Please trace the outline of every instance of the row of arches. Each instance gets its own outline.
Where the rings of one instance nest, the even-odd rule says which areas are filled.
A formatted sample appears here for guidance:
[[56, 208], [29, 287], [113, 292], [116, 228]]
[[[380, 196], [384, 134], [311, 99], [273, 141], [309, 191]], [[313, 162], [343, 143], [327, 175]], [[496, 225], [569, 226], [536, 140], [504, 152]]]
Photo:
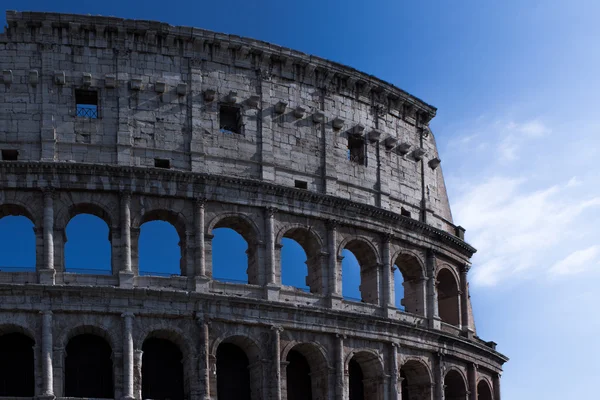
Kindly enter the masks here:
[[[348, 237], [338, 244], [336, 269], [340, 271], [340, 293], [344, 298], [383, 306], [383, 293], [389, 293], [388, 303], [411, 314], [426, 315], [426, 273], [424, 264], [419, 257], [407, 252], [399, 252], [393, 255], [393, 267], [390, 273], [391, 289], [385, 287], [383, 266], [377, 248], [367, 240], [359, 237]], [[205, 253], [210, 275], [216, 280], [261, 285], [266, 281], [264, 244], [259, 241], [258, 228], [244, 216], [226, 214], [208, 223]], [[84, 204], [73, 207], [64, 232], [64, 253], [59, 249], [65, 272], [86, 272], [96, 274], [116, 274], [120, 268], [120, 258], [112, 252], [120, 251], [119, 230], [114, 228], [108, 213], [96, 205]], [[139, 230], [133, 227], [132, 254], [138, 274], [164, 276], [193, 274], [188, 264], [197, 256], [193, 246], [186, 245], [190, 238], [185, 222], [172, 212], [160, 210], [146, 212], [139, 220]], [[275, 236], [275, 264], [280, 266], [275, 273], [277, 282], [312, 293], [326, 294], [332, 285], [330, 273], [330, 263], [322, 238], [309, 227], [295, 225], [282, 228]], [[10, 271], [14, 267], [28, 266], [31, 271], [40, 263], [36, 250], [41, 246], [41, 233], [29, 219], [27, 210], [22, 207], [2, 205], [0, 215], [0, 245], [0, 269]], [[442, 268], [436, 278], [439, 283], [439, 313], [442, 321], [455, 325], [460, 325], [459, 277], [452, 268]]]
[[[64, 357], [64, 396], [83, 398], [115, 398], [114, 381], [113, 353], [108, 340], [91, 332], [72, 336], [66, 345]], [[221, 400], [258, 400], [264, 391], [262, 375], [264, 373], [257, 346], [245, 337], [233, 336], [218, 344], [211, 376], [211, 387], [217, 389], [210, 394]], [[176, 343], [160, 337], [148, 337], [142, 345], [141, 372], [141, 394], [143, 399], [183, 399], [188, 397], [184, 367], [184, 355]], [[332, 388], [328, 362], [317, 345], [310, 343], [298, 343], [285, 350], [282, 375], [282, 398], [289, 400], [326, 400]], [[0, 335], [0, 397], [34, 397], [35, 391], [34, 340], [23, 334], [17, 332]], [[361, 351], [349, 354], [345, 374], [345, 389], [348, 400], [376, 400], [382, 398], [385, 387], [385, 374], [379, 358], [371, 352]], [[430, 400], [434, 386], [430, 368], [420, 360], [408, 360], [399, 369], [400, 384], [399, 391], [403, 400]], [[465, 400], [469, 385], [463, 374], [456, 369], [450, 369], [444, 376], [444, 395], [446, 400]], [[493, 400], [491, 384], [482, 377], [477, 384], [477, 400]]]

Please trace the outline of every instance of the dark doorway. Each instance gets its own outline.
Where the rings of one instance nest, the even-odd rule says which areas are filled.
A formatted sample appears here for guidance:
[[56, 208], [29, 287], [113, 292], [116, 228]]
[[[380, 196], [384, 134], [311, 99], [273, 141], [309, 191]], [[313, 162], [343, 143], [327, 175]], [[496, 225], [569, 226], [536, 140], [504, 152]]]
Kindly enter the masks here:
[[464, 400], [466, 395], [466, 385], [464, 380], [460, 374], [455, 370], [450, 370], [446, 375], [444, 381], [444, 400]]
[[312, 400], [312, 383], [311, 385], [310, 367], [305, 357], [297, 351], [292, 350], [288, 353], [287, 360], [288, 363], [286, 372], [287, 386], [287, 400]]
[[102, 338], [98, 336], [89, 334], [83, 334], [74, 337], [68, 343], [66, 348], [65, 369], [65, 397], [114, 398], [113, 379], [113, 366], [111, 358], [112, 352], [110, 345]]
[[349, 400], [364, 400], [364, 395], [363, 372], [361, 367], [358, 362], [351, 358], [348, 368], [349, 376]]
[[0, 336], [0, 356], [2, 360], [0, 364], [0, 396], [5, 397], [33, 397], [35, 384], [34, 379], [34, 356], [33, 351], [34, 341], [25, 335], [18, 333], [11, 333]]
[[147, 399], [164, 399], [179, 400], [184, 398], [184, 381], [183, 374], [182, 353], [177, 345], [166, 339], [150, 338], [144, 341], [142, 348], [143, 353], [142, 358], [142, 398]]
[[478, 383], [477, 388], [477, 390], [478, 400], [492, 400], [493, 398], [491, 391], [491, 389], [487, 382], [483, 380], [482, 380]]
[[242, 349], [235, 345], [230, 343], [223, 343], [218, 346], [216, 363], [217, 373], [217, 388], [218, 400], [251, 400], [249, 364], [248, 357]]

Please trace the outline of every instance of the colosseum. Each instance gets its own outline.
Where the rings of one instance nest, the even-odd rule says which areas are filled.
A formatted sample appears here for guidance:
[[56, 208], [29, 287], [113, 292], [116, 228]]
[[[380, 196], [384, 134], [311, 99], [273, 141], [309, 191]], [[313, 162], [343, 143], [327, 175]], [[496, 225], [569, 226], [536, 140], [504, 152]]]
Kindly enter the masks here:
[[[338, 63], [253, 39], [155, 22], [91, 16], [8, 11], [6, 29], [0, 36], [0, 217], [21, 216], [34, 226], [35, 267], [25, 270], [0, 269], [0, 396], [26, 398], [202, 399], [349, 400], [500, 400], [500, 375], [507, 358], [496, 350], [496, 344], [477, 337], [466, 278], [475, 249], [464, 241], [464, 229], [453, 223], [438, 154], [429, 124], [437, 109], [392, 85]], [[111, 268], [107, 275], [73, 271], [65, 267], [66, 225], [79, 214], [91, 214], [105, 222], [109, 231]], [[179, 273], [166, 276], [140, 270], [138, 242], [142, 225], [154, 221], [169, 222], [179, 235]], [[247, 242], [247, 275], [244, 283], [218, 279], [213, 263], [213, 230], [230, 227]], [[306, 253], [306, 290], [282, 284], [282, 240], [295, 240]], [[361, 299], [343, 297], [342, 260], [348, 251], [358, 260]], [[395, 293], [401, 279], [404, 293]]]

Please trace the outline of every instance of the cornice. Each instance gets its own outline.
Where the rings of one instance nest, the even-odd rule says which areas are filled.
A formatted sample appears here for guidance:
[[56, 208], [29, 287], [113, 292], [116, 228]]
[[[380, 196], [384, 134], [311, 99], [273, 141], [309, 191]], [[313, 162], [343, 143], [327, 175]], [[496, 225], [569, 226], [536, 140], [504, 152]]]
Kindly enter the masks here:
[[[59, 175], [75, 173], [90, 175], [107, 176], [112, 178], [127, 179], [149, 179], [167, 182], [181, 183], [196, 186], [191, 197], [187, 191], [176, 196], [193, 199], [197, 195], [211, 200], [210, 195], [202, 191], [205, 186], [221, 186], [228, 185], [255, 189], [264, 193], [303, 201], [340, 210], [352, 210], [361, 216], [376, 218], [414, 232], [428, 236], [455, 249], [470, 258], [477, 250], [459, 238], [440, 229], [408, 217], [367, 204], [363, 204], [333, 196], [275, 184], [259, 180], [186, 171], [127, 166], [57, 162], [6, 162], [0, 161], [0, 190], [3, 183], [5, 174], [31, 174], [42, 173], [54, 178], [46, 179], [52, 181]], [[57, 182], [49, 182], [59, 189]], [[131, 188], [120, 188], [124, 189], [136, 192]]]

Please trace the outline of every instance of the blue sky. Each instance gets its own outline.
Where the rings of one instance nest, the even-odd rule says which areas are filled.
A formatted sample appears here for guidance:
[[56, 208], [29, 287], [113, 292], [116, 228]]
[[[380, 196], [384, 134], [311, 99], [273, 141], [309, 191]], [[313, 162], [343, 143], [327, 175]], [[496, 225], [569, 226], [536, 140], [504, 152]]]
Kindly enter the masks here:
[[600, 205], [600, 180], [597, 163], [600, 144], [599, 81], [600, 54], [598, 50], [600, 3], [592, 0], [416, 1], [251, 1], [205, 2], [111, 1], [51, 1], [3, 0], [2, 7], [8, 9], [84, 13], [163, 21], [176, 25], [186, 25], [257, 38], [334, 60], [380, 77], [438, 107], [438, 114], [431, 124], [438, 143], [455, 222], [467, 228], [467, 240], [478, 249], [470, 275], [472, 297], [478, 332], [482, 338], [499, 342], [498, 349], [512, 358], [505, 368], [502, 384], [504, 399], [563, 399], [592, 398], [600, 372], [598, 347], [594, 344], [600, 331], [599, 292], [597, 282], [600, 277], [600, 229], [597, 222]]

